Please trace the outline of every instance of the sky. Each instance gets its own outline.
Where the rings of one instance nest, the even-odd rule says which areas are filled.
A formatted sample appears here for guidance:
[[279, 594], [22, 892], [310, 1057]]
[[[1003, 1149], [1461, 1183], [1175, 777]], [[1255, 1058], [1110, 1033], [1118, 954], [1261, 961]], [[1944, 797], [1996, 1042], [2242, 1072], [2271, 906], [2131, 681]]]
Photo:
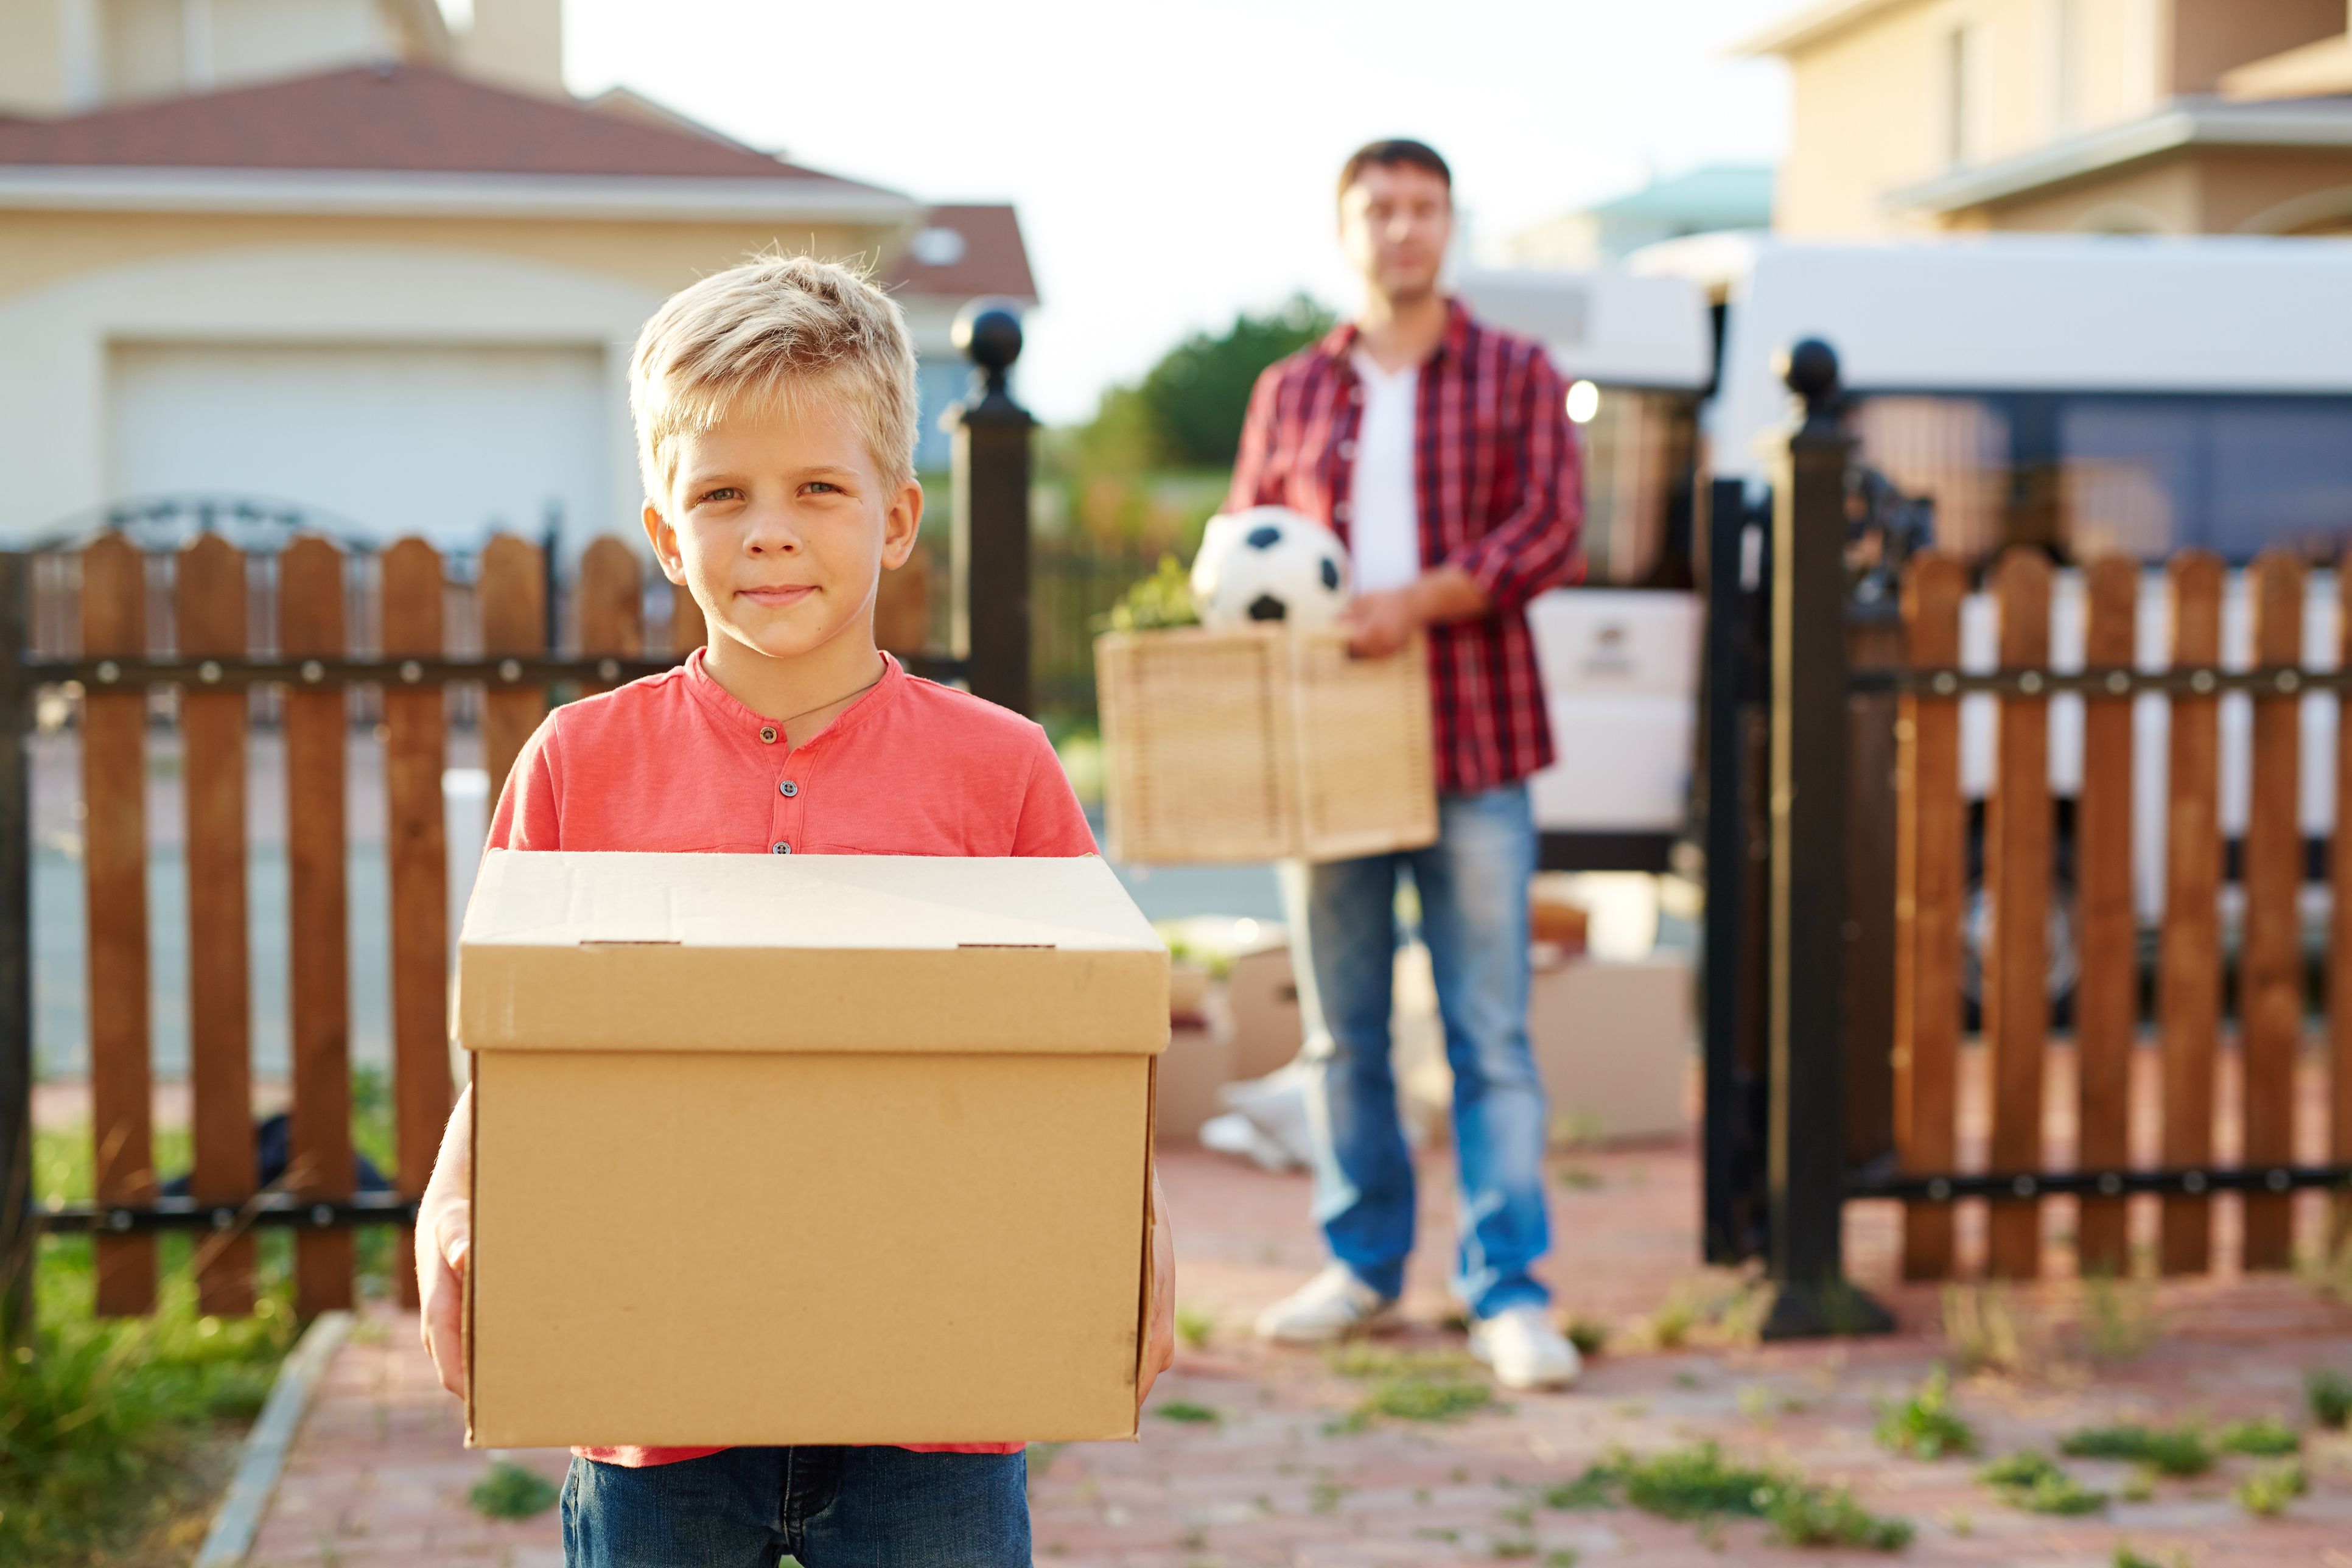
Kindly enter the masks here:
[[566, 76], [576, 94], [623, 84], [793, 162], [938, 201], [1009, 201], [1016, 205], [1042, 296], [1019, 373], [1024, 400], [1051, 423], [1086, 419], [1108, 384], [1135, 379], [1175, 341], [1306, 290], [1344, 312], [1356, 296], [1334, 246], [1332, 180], [1349, 151], [1375, 136], [1412, 135], [1434, 144], [1452, 163], [1469, 253], [1487, 256], [1504, 237], [1547, 217], [1706, 162], [1773, 162], [1785, 145], [1788, 89], [1778, 62], [1727, 58], [1726, 45], [1797, 6], [1796, 0], [1204, 0], [1149, 6], [1114, 0], [896, 0], [882, 5], [777, 0], [566, 0]]

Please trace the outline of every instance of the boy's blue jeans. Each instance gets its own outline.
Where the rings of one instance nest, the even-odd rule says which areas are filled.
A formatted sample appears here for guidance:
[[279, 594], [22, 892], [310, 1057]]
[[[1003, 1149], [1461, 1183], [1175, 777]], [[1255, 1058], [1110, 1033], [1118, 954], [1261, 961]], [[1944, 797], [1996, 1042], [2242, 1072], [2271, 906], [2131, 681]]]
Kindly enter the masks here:
[[894, 1447], [739, 1447], [674, 1464], [632, 1468], [574, 1458], [562, 1491], [562, 1510], [567, 1568], [773, 1568], [787, 1552], [808, 1568], [1031, 1568], [1025, 1455], [919, 1454]]
[[1397, 876], [1409, 870], [1419, 894], [1422, 937], [1430, 952], [1454, 1089], [1452, 1112], [1460, 1182], [1455, 1291], [1477, 1317], [1549, 1300], [1528, 1268], [1549, 1247], [1541, 1163], [1547, 1138], [1547, 1107], [1527, 1037], [1529, 886], [1536, 864], [1536, 833], [1524, 784], [1439, 798], [1440, 837], [1429, 847], [1343, 861], [1285, 866], [1283, 878], [1310, 1075], [1309, 1118], [1317, 1147], [1315, 1212], [1333, 1257], [1383, 1296], [1399, 1295], [1416, 1224], [1414, 1173], [1398, 1113], [1390, 1041]]

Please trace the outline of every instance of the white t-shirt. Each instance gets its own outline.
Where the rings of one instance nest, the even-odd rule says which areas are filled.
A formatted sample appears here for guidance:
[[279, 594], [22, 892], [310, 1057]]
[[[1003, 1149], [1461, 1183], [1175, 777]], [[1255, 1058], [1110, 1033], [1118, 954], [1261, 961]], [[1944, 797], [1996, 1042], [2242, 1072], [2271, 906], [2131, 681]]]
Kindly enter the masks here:
[[1419, 366], [1410, 365], [1393, 374], [1384, 372], [1369, 355], [1359, 350], [1351, 358], [1363, 397], [1346, 515], [1355, 592], [1362, 594], [1402, 587], [1418, 578], [1423, 571], [1414, 474], [1414, 433]]

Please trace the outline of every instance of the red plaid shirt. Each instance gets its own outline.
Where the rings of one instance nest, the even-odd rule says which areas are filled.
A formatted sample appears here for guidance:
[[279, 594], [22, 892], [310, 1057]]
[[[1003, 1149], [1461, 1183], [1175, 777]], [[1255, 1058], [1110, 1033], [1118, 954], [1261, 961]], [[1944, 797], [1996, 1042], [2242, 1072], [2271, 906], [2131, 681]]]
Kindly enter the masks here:
[[[1538, 344], [1481, 325], [1455, 300], [1444, 340], [1418, 376], [1414, 447], [1415, 488], [1423, 567], [1456, 564], [1472, 575], [1491, 605], [1485, 616], [1429, 627], [1428, 641], [1439, 788], [1470, 794], [1521, 780], [1552, 762], [1554, 750], [1525, 603], [1538, 592], [1582, 578], [1580, 454], [1565, 411], [1565, 384]], [[1314, 346], [1268, 367], [1255, 384], [1226, 508], [1282, 504], [1324, 523], [1347, 541], [1355, 441], [1361, 416], [1361, 393], [1350, 360], [1358, 329], [1346, 323]]]

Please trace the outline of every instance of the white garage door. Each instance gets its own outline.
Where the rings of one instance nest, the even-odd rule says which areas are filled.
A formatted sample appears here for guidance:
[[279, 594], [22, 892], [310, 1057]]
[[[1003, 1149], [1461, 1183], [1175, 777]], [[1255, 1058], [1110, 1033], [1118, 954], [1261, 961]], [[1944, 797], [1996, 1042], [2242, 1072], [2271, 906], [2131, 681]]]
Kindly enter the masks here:
[[204, 492], [295, 502], [346, 519], [382, 542], [418, 532], [445, 546], [475, 546], [493, 527], [537, 534], [552, 509], [573, 538], [613, 527], [599, 351], [594, 349], [358, 346], [116, 345], [110, 351], [110, 479], [114, 499]]

